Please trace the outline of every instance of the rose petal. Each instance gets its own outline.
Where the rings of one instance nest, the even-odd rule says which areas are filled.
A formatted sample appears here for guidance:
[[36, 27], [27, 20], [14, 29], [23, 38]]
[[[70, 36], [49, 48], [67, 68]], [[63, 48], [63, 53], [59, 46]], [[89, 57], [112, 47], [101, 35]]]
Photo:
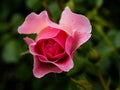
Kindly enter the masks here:
[[40, 31], [49, 26], [56, 28], [59, 28], [60, 30], [61, 27], [55, 23], [51, 21], [50, 20], [48, 16], [46, 11], [44, 11], [39, 14], [38, 15], [34, 13], [29, 14], [26, 18], [23, 24], [18, 28], [18, 32], [22, 34], [31, 34], [35, 33], [39, 34], [40, 32]]
[[29, 45], [32, 43], [34, 43], [34, 40], [28, 37], [27, 37], [23, 39], [25, 40], [24, 41]]
[[30, 45], [29, 48], [30, 52], [33, 56], [37, 56], [41, 62], [49, 63], [47, 62], [51, 63], [50, 62], [46, 57], [46, 55], [39, 54], [37, 50], [36, 49], [36, 44], [34, 43]]
[[75, 32], [74, 35], [74, 41], [73, 39], [74, 43], [73, 41], [72, 51], [70, 52], [74, 53], [76, 49], [80, 47], [81, 45], [87, 41], [88, 41], [88, 40], [91, 36], [91, 34], [87, 33], [82, 33], [82, 34], [78, 32]]
[[56, 62], [66, 55], [65, 51], [64, 53], [56, 54], [58, 55], [53, 56], [49, 53], [46, 53], [47, 55], [48, 60], [52, 63], [52, 62]]
[[34, 48], [38, 54], [45, 55], [46, 57], [44, 47], [44, 40], [42, 39], [38, 41], [34, 47]]
[[42, 30], [36, 38], [36, 42], [41, 39], [47, 39], [55, 37], [60, 31], [60, 29], [58, 29], [50, 27], [46, 27], [46, 28]]
[[68, 72], [72, 67], [73, 69], [73, 61], [71, 57], [66, 57], [64, 58], [63, 58], [57, 62], [53, 63], [55, 65], [63, 71]]
[[59, 24], [64, 27], [64, 31], [65, 30], [70, 34], [75, 33], [73, 32], [77, 31], [81, 33], [86, 33], [84, 32], [89, 33], [91, 32], [91, 26], [89, 20], [88, 21], [87, 17], [84, 16], [79, 14], [80, 15], [71, 12], [71, 11], [67, 6], [64, 11], [63, 10], [62, 14]]
[[50, 27], [48, 27], [43, 30], [41, 32], [36, 38], [36, 42], [41, 39], [47, 39], [52, 38], [53, 39], [58, 43], [64, 48], [65, 46], [66, 39], [68, 36], [69, 35], [65, 32], [63, 30]]
[[53, 38], [56, 42], [60, 44], [64, 49], [65, 47], [65, 43], [68, 36], [67, 33], [62, 30], [60, 30], [60, 32], [54, 37]]
[[41, 55], [37, 55], [37, 56], [39, 59], [39, 61], [46, 63], [50, 63], [52, 62], [48, 60], [46, 56]]
[[72, 36], [69, 36], [66, 41], [65, 48], [66, 52], [70, 57], [72, 52], [72, 47], [74, 43], [74, 40]]
[[35, 77], [40, 78], [47, 74], [52, 72], [57, 73], [61, 73], [62, 72], [59, 68], [52, 64], [48, 63], [44, 63], [40, 62], [36, 56], [34, 56], [34, 60], [33, 73]]

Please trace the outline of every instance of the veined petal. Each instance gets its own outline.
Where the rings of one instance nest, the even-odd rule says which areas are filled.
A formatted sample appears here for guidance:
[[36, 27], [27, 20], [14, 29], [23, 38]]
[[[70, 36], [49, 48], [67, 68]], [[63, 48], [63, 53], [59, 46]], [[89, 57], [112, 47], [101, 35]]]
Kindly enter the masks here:
[[64, 29], [64, 30], [70, 34], [74, 33], [76, 31], [82, 33], [90, 33], [91, 31], [91, 26], [89, 20], [88, 21], [87, 17], [84, 16], [79, 14], [72, 13], [70, 9], [67, 7], [66, 7], [64, 11], [63, 10], [62, 15], [59, 23], [61, 27], [62, 26]]
[[18, 32], [22, 34], [32, 34], [36, 33], [39, 34], [40, 32], [40, 31], [49, 26], [56, 28], [60, 28], [60, 26], [50, 20], [48, 16], [46, 11], [44, 11], [39, 14], [38, 15], [34, 13], [29, 14], [26, 18], [23, 24], [18, 28]]

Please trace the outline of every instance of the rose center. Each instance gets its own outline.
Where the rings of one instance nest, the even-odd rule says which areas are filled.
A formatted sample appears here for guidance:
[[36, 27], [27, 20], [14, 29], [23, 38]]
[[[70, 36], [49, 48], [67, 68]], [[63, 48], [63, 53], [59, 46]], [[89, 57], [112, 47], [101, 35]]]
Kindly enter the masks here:
[[51, 56], [55, 56], [56, 55], [64, 52], [64, 50], [55, 40], [51, 39], [44, 39], [46, 40], [41, 40], [37, 43], [36, 47], [37, 53], [42, 54], [40, 55]]
[[50, 45], [46, 47], [46, 51], [51, 51], [52, 47], [51, 45]]
[[46, 54], [51, 54], [53, 56], [57, 54], [57, 53], [61, 53], [59, 52], [60, 50], [58, 49], [62, 49], [59, 44], [54, 41], [55, 40], [49, 39], [47, 40], [45, 40], [44, 43], [44, 47]]

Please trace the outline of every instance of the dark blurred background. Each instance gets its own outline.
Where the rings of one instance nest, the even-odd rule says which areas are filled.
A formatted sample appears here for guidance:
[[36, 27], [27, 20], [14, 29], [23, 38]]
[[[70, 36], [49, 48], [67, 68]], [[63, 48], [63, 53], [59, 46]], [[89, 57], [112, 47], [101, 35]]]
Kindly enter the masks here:
[[[0, 90], [120, 90], [120, 0], [1, 0], [0, 3], [0, 59]], [[23, 22], [25, 18], [29, 13], [34, 12], [38, 14], [43, 10], [47, 10], [50, 17], [54, 22], [58, 22], [62, 11], [66, 6], [69, 6], [73, 12], [87, 16], [89, 18], [92, 25], [92, 36], [90, 40], [79, 48], [75, 54], [74, 63], [75, 63], [74, 68], [67, 73], [55, 74], [49, 74], [42, 78], [38, 79], [34, 77], [32, 72], [33, 64], [33, 59], [32, 55], [25, 53], [29, 49], [23, 39], [27, 35], [22, 35], [18, 34], [17, 29]]]

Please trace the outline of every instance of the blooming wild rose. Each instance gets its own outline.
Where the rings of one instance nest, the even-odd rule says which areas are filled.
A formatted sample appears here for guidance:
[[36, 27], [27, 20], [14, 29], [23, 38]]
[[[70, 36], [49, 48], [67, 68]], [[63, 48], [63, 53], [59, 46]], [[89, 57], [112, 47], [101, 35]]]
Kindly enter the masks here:
[[18, 32], [21, 34], [37, 34], [35, 40], [32, 39], [27, 37], [23, 39], [26, 41], [27, 45], [28, 43], [30, 53], [32, 54], [34, 58], [33, 73], [35, 77], [40, 78], [47, 74], [52, 72], [56, 73], [67, 72], [72, 68], [73, 68], [73, 60], [74, 54], [77, 48], [87, 41], [91, 36], [91, 26], [89, 21], [85, 16], [78, 14], [72, 13], [70, 9], [67, 6], [64, 11], [62, 13], [61, 18], [59, 22], [59, 24], [57, 24], [51, 21], [48, 16], [46, 11], [43, 11], [39, 14], [32, 13], [27, 16], [23, 24], [18, 28]]

